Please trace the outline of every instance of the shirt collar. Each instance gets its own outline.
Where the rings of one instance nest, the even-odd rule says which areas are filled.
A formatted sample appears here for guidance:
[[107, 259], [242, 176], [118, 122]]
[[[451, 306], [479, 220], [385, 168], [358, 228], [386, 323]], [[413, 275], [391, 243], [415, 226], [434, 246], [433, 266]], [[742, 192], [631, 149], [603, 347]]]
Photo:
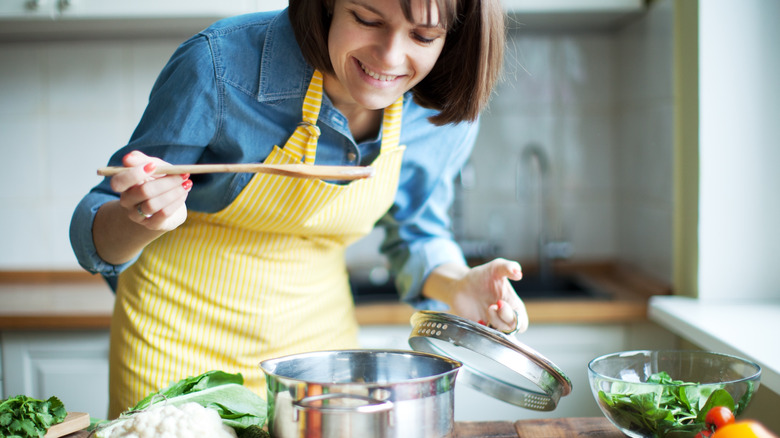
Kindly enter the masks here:
[[273, 19], [267, 31], [264, 46], [262, 51], [261, 66], [257, 99], [261, 102], [300, 97], [304, 96], [314, 69], [305, 60], [295, 37], [289, 17], [288, 11], [285, 9]]

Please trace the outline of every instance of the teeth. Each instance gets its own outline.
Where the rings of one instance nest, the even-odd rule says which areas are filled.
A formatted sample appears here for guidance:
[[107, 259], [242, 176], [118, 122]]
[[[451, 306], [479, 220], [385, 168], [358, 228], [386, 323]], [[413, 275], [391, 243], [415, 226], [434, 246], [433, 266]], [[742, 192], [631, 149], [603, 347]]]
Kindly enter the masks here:
[[360, 65], [363, 71], [368, 75], [377, 80], [384, 81], [391, 81], [396, 79], [398, 77], [395, 75], [381, 75], [366, 68], [368, 67], [364, 66], [361, 62]]

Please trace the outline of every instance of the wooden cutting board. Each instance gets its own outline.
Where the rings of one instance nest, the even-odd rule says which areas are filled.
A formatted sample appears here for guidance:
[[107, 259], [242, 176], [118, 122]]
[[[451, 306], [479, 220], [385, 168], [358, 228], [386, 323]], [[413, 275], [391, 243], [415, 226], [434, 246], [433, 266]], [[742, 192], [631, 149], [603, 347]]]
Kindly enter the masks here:
[[58, 438], [86, 428], [90, 425], [90, 418], [88, 413], [76, 412], [68, 412], [66, 418], [61, 422], [49, 428], [43, 438]]
[[533, 420], [519, 421], [515, 423], [515, 427], [518, 437], [525, 438], [625, 438], [625, 435], [621, 432], [604, 417], [595, 417], [593, 418], [563, 418], [544, 420]]
[[565, 418], [522, 420], [514, 422], [508, 421], [464, 422], [455, 423], [455, 438], [483, 438], [487, 437], [494, 438], [625, 438], [625, 436], [604, 417], [586, 418]]

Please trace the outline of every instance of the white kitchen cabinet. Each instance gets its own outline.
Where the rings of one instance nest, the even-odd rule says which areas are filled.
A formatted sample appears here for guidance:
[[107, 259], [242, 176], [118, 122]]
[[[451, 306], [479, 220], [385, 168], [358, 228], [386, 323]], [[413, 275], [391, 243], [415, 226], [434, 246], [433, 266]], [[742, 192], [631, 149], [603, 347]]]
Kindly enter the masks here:
[[31, 19], [54, 19], [59, 13], [59, 0], [0, 0], [0, 18]]
[[154, 36], [188, 36], [199, 31], [218, 19], [251, 12], [279, 10], [287, 7], [288, 0], [224, 0], [216, 2], [209, 0], [18, 0], [0, 0], [0, 39], [11, 40], [43, 40], [62, 37], [87, 38]]
[[[676, 347], [677, 337], [651, 322], [598, 324], [536, 324], [531, 326], [527, 332], [517, 336], [521, 342], [538, 351], [558, 366], [572, 380], [573, 390], [571, 394], [561, 399], [557, 408], [550, 412], [540, 412], [515, 406], [490, 397], [469, 386], [455, 384], [455, 421], [514, 421], [524, 419], [602, 416], [591, 393], [587, 373], [587, 364], [594, 358], [604, 354], [631, 349], [655, 349]], [[412, 327], [403, 325], [391, 326], [361, 326], [359, 342], [363, 348], [394, 349], [410, 350], [407, 340]]]
[[25, 19], [120, 19], [211, 16], [209, 17], [227, 16], [255, 11], [284, 9], [287, 5], [287, 0], [223, 0], [218, 2], [206, 0], [47, 0], [0, 0], [0, 18]]
[[2, 349], [2, 361], [3, 381], [2, 396], [6, 398], [22, 394], [39, 399], [45, 399], [55, 395], [61, 399], [69, 411], [86, 412], [97, 418], [108, 418], [108, 359], [109, 337], [108, 331], [63, 331], [4, 331], [0, 333], [0, 345]]
[[645, 0], [501, 0], [510, 17], [510, 26], [523, 30], [554, 29], [567, 29], [571, 30], [592, 29], [609, 29], [616, 28], [645, 12]]

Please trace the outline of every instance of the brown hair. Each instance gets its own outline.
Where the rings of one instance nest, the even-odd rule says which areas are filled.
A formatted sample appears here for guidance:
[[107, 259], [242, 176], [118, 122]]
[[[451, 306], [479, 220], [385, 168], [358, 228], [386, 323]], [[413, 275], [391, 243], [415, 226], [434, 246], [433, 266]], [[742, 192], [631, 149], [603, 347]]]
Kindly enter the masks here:
[[[441, 24], [448, 30], [444, 47], [431, 72], [412, 89], [415, 101], [422, 106], [440, 111], [429, 120], [437, 125], [475, 120], [488, 102], [494, 86], [499, 77], [504, 52], [505, 36], [504, 12], [499, 0], [430, 0], [429, 8], [432, 2], [438, 6]], [[333, 73], [327, 44], [333, 0], [289, 0], [289, 14], [297, 41], [306, 59], [316, 68], [326, 73]], [[411, 20], [411, 0], [399, 0], [406, 20]]]

